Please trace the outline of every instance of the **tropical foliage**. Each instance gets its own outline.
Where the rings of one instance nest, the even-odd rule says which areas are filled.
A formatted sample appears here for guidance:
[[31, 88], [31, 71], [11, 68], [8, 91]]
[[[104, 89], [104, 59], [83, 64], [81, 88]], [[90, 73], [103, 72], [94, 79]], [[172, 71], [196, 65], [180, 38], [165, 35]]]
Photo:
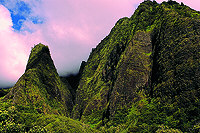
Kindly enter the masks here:
[[42, 44], [38, 44], [32, 49], [25, 72], [18, 81], [12, 88], [0, 90], [0, 132], [34, 132], [38, 133], [55, 132], [103, 132], [108, 133], [119, 132], [126, 133], [133, 132], [150, 133], [148, 132], [162, 133], [169, 132], [174, 133], [191, 132], [195, 133], [200, 132], [200, 49], [200, 13], [181, 3], [181, 4], [171, 0], [159, 4], [155, 1], [147, 0], [140, 4], [134, 14], [129, 18], [126, 17], [119, 20], [115, 25], [108, 36], [103, 39], [92, 51], [87, 62], [83, 62], [78, 74], [66, 77], [59, 77], [50, 54], [48, 47]]

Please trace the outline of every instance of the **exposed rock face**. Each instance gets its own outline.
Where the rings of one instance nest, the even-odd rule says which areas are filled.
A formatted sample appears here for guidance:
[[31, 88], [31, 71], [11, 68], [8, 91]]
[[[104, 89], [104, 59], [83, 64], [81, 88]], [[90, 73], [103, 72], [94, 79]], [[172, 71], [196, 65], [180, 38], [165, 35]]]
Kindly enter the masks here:
[[12, 89], [10, 93], [4, 98], [7, 99], [12, 99], [13, 103], [19, 105], [30, 105], [38, 110], [39, 112], [48, 113], [63, 114], [68, 116], [71, 111], [73, 106], [72, 97], [72, 96], [69, 90], [69, 86], [65, 84], [61, 81], [53, 62], [51, 58], [50, 53], [48, 47], [43, 45], [44, 44], [38, 44], [32, 49], [25, 72], [20, 78]]
[[176, 109], [180, 108], [184, 109], [184, 114], [193, 114], [187, 118], [188, 120], [192, 119], [197, 122], [199, 118], [200, 96], [200, 46], [200, 31], [200, 16], [199, 12], [193, 10], [182, 4], [181, 5], [173, 1], [165, 2], [161, 4], [149, 1], [145, 1], [140, 5], [131, 18], [123, 18], [119, 20], [106, 38], [102, 40], [98, 46], [94, 49], [92, 51], [83, 71], [76, 94], [75, 105], [73, 111], [73, 118], [79, 119], [86, 122], [95, 123], [102, 121], [102, 124], [110, 120], [115, 121], [115, 115], [119, 112], [128, 112], [131, 107], [134, 103], [143, 99], [144, 97], [157, 99], [163, 106], [169, 104], [176, 107]]
[[152, 46], [150, 32], [146, 32], [138, 31], [133, 38], [133, 39], [122, 55], [117, 67], [117, 78], [113, 87], [113, 89], [110, 98], [110, 113], [113, 114], [117, 110], [121, 108], [127, 107], [130, 108], [133, 102], [136, 101], [140, 100], [141, 98], [140, 94], [144, 93], [143, 91], [148, 87], [151, 73], [152, 61], [151, 62]]

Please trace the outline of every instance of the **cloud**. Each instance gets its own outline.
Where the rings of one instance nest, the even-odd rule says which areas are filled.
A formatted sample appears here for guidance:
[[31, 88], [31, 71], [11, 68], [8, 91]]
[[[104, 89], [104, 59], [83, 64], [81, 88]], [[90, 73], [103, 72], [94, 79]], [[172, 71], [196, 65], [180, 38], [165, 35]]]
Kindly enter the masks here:
[[1, 24], [0, 30], [2, 31], [6, 31], [8, 28], [9, 30], [12, 25], [12, 23], [9, 11], [3, 6], [0, 6], [0, 13], [1, 11], [0, 18], [0, 26]]
[[[1, 6], [1, 10], [0, 14], [6, 14], [0, 16], [1, 21], [0, 23], [4, 24], [3, 28], [4, 32], [0, 34], [0, 40], [1, 55], [0, 62], [1, 60], [0, 83], [2, 87], [9, 82], [13, 85], [23, 73], [30, 53], [31, 48], [34, 44], [43, 43], [49, 46], [55, 64], [58, 70], [59, 74], [63, 75], [77, 72], [82, 60], [87, 60], [89, 54], [92, 48], [96, 46], [109, 32], [119, 18], [132, 15], [134, 7], [131, 0], [125, 0], [122, 2], [119, 0], [99, 0], [95, 1], [85, 0], [80, 1], [60, 0], [59, 1], [51, 0], [46, 1], [42, 0], [21, 0], [17, 1], [24, 5], [21, 7], [31, 9], [23, 11], [19, 9], [20, 5], [15, 1], [9, 0], [4, 2], [5, 7]], [[17, 21], [18, 23], [22, 22], [19, 30], [13, 29], [14, 18], [12, 14], [16, 15], [21, 14], [25, 19]], [[33, 18], [37, 19], [33, 23]]]
[[24, 45], [24, 41], [20, 39], [20, 37], [21, 35], [16, 34], [18, 33], [13, 32], [12, 26], [12, 22], [11, 17], [9, 12], [4, 6], [0, 5], [0, 26], [1, 24], [0, 31], [0, 40], [1, 40], [0, 44], [0, 48], [1, 52], [0, 53], [0, 77], [0, 82], [1, 86], [8, 86], [8, 82], [13, 83], [17, 80], [16, 79], [24, 70], [27, 59], [26, 58], [26, 51], [24, 51], [26, 45]]
[[116, 21], [122, 17], [131, 16], [134, 10], [134, 3], [138, 3], [130, 0], [125, 0], [122, 2], [119, 0], [96, 0], [98, 1], [84, 0], [81, 1], [77, 0], [73, 1], [67, 0], [61, 0], [56, 2], [55, 0], [49, 0], [48, 2], [44, 1], [40, 1], [36, 2], [30, 1], [28, 3], [32, 10], [32, 16], [38, 16], [44, 19], [45, 23], [38, 25], [34, 25], [30, 23], [24, 23], [25, 27], [29, 27], [29, 28], [40, 33], [42, 40], [40, 41], [45, 41], [47, 45], [49, 45], [55, 64], [58, 69], [59, 74], [61, 75], [73, 72], [77, 72], [80, 64], [82, 60], [87, 60], [89, 54], [92, 48], [96, 46], [110, 31], [114, 25]]
[[[130, 17], [138, 6], [143, 0], [119, 0], [58, 0], [60, 1], [52, 0], [7, 0], [0, 2], [5, 6], [0, 6], [0, 40], [1, 38], [0, 47], [1, 50], [0, 55], [0, 87], [4, 86], [13, 85], [24, 72], [30, 51], [34, 44], [42, 43], [49, 46], [52, 57], [60, 75], [64, 75], [78, 72], [79, 67], [82, 60], [87, 60], [92, 48], [94, 48], [104, 37], [108, 35], [111, 29], [117, 21], [119, 19], [123, 17]], [[181, 0], [186, 4], [187, 4], [193, 8], [198, 10], [198, 4], [197, 0], [190, 2], [186, 0]], [[25, 19], [16, 19], [17, 15], [21, 15]], [[14, 26], [20, 26], [18, 29]], [[157, 1], [161, 3], [161, 0]]]

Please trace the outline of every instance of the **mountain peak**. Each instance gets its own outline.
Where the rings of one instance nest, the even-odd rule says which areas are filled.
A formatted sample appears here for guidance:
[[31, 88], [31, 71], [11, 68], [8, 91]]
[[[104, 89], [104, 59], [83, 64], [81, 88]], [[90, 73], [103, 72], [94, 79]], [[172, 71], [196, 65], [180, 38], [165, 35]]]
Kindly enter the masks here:
[[44, 44], [38, 43], [40, 44], [35, 45], [33, 49], [32, 47], [31, 53], [29, 59], [29, 60], [38, 54], [42, 53], [46, 52], [44, 53], [49, 53], [49, 49], [47, 45], [46, 47]]
[[26, 71], [33, 68], [40, 68], [44, 66], [42, 65], [45, 65], [51, 68], [55, 71], [56, 69], [54, 65], [53, 60], [51, 58], [50, 52], [48, 46], [46, 46], [44, 45], [40, 43], [38, 44], [33, 48], [32, 47], [31, 53], [29, 57], [29, 59], [26, 67]]
[[29, 105], [35, 108], [40, 110], [39, 112], [47, 113], [51, 113], [53, 112], [59, 114], [69, 115], [69, 113], [72, 109], [72, 104], [73, 104], [71, 95], [68, 86], [62, 82], [59, 76], [52, 60], [48, 46], [46, 46], [40, 43], [40, 44], [36, 45], [31, 51], [25, 73], [22, 75], [15, 85], [11, 90], [11, 92], [4, 98], [7, 99], [12, 99], [14, 104], [21, 105]]

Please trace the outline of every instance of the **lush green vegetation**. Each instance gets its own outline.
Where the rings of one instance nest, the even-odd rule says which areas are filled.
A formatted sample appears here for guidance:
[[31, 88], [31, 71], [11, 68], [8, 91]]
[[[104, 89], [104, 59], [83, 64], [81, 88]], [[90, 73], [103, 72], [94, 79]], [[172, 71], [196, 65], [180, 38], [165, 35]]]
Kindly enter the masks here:
[[[200, 110], [199, 91], [200, 93], [200, 76], [199, 65], [200, 61], [199, 48], [199, 31], [200, 27], [199, 22], [199, 12], [191, 9], [183, 4], [180, 4], [174, 1], [170, 1], [159, 4], [155, 1], [152, 2], [148, 0], [140, 4], [131, 18], [123, 18], [119, 20], [106, 38], [92, 51], [84, 69], [77, 92], [76, 103], [73, 112], [73, 117], [78, 118], [82, 121], [90, 124], [96, 128], [108, 132], [166, 132], [170, 131], [175, 132], [196, 132], [199, 130]], [[139, 105], [146, 100], [149, 101], [143, 106]], [[132, 121], [128, 116], [133, 115]]]
[[1, 89], [0, 90], [0, 97], [2, 97], [9, 93], [10, 92], [10, 88], [3, 88]]
[[18, 132], [42, 133], [51, 132], [58, 132], [62, 133], [71, 132], [75, 133], [86, 132], [98, 132], [93, 129], [90, 128], [90, 126], [64, 116], [54, 115], [55, 114], [47, 115], [41, 114], [37, 112], [37, 109], [33, 108], [30, 106], [14, 105], [8, 101], [6, 102], [2, 102], [1, 100], [0, 105], [0, 132], [5, 132], [9, 133]]
[[64, 132], [62, 133], [71, 132], [96, 132], [87, 125], [75, 120], [73, 120], [65, 116], [70, 116], [72, 109], [73, 103], [72, 99], [71, 88], [67, 81], [66, 83], [60, 78], [52, 61], [48, 47], [42, 44], [38, 44], [32, 49], [26, 69], [25, 73], [22, 75], [15, 85], [15, 86], [10, 89], [5, 89], [1, 90], [2, 93], [0, 101], [0, 132], [6, 132], [10, 133], [15, 132], [36, 132], [40, 133], [45, 132]]
[[57, 114], [66, 116], [70, 116], [70, 113], [73, 105], [72, 96], [70, 92], [68, 84], [62, 82], [59, 76], [52, 60], [50, 54], [48, 47], [42, 44], [37, 44], [32, 50], [27, 64], [25, 73], [22, 75], [15, 85], [11, 90], [9, 94], [5, 96], [4, 100], [8, 100], [11, 99], [14, 104], [19, 105], [30, 106], [34, 108], [37, 108], [38, 112], [48, 114]]
[[200, 132], [200, 71], [199, 67], [200, 61], [200, 13], [190, 8], [182, 3], [180, 4], [171, 0], [159, 4], [155, 1], [147, 0], [140, 4], [138, 8], [130, 18], [123, 18], [119, 20], [113, 28], [108, 36], [102, 40], [98, 46], [92, 51], [87, 62], [83, 62], [79, 75], [60, 78], [51, 58], [48, 47], [41, 44], [36, 45], [32, 50], [29, 59], [25, 72], [18, 81], [15, 86], [10, 89], [0, 91], [1, 96], [0, 103], [0, 132], [103, 132], [107, 133], [120, 132], [125, 133], [132, 132], [147, 133], [152, 132], [161, 133], [170, 132], [174, 133], [191, 132], [195, 133]]

